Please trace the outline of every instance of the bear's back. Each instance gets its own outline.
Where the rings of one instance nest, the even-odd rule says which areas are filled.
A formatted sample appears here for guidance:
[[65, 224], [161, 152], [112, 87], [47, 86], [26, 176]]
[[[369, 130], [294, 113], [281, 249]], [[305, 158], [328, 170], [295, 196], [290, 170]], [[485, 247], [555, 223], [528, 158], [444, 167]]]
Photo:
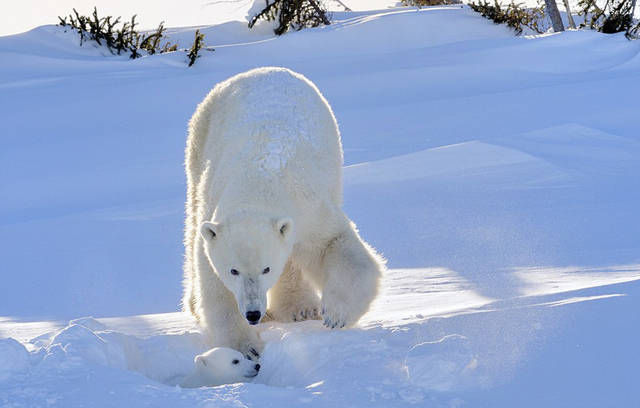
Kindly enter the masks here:
[[339, 205], [341, 201], [342, 184], [341, 180], [342, 152], [339, 132], [331, 108], [315, 86], [301, 75], [284, 68], [259, 68], [235, 76], [217, 85], [203, 103], [209, 103], [208, 132], [202, 156], [203, 161], [210, 160], [216, 179], [225, 184], [229, 179], [254, 180], [279, 180], [295, 187], [298, 191], [292, 193], [320, 196], [330, 194], [333, 201]]

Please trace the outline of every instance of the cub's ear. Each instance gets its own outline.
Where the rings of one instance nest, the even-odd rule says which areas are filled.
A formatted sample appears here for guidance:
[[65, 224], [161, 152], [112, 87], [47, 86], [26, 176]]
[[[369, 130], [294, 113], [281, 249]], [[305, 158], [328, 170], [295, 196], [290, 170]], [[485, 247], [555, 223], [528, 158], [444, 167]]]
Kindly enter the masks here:
[[286, 239], [290, 237], [292, 232], [293, 226], [293, 221], [292, 219], [288, 217], [284, 217], [277, 220], [276, 220], [275, 224], [276, 230], [280, 235], [282, 237]]
[[213, 240], [217, 238], [219, 234], [220, 225], [218, 223], [208, 222], [203, 222], [200, 227], [200, 232], [201, 236], [206, 240], [204, 241], [209, 241]]
[[194, 363], [197, 365], [207, 366], [206, 359], [201, 355], [197, 355], [194, 360]]

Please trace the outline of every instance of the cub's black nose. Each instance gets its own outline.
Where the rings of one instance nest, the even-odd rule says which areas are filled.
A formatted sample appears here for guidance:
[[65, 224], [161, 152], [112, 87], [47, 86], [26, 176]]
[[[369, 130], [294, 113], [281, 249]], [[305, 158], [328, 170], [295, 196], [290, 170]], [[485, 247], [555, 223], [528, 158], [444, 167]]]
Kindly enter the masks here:
[[256, 364], [255, 366], [255, 370], [258, 371], [260, 370], [260, 364]]
[[261, 312], [259, 311], [250, 311], [246, 312], [246, 317], [249, 323], [252, 324], [257, 324], [260, 320], [261, 316]]

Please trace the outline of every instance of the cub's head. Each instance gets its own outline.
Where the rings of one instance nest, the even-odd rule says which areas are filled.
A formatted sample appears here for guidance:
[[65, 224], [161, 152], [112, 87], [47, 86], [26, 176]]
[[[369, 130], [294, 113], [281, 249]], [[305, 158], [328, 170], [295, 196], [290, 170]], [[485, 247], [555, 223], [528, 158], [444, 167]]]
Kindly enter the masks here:
[[290, 218], [273, 219], [260, 216], [244, 216], [228, 219], [220, 223], [204, 222], [199, 229], [204, 241], [206, 254], [213, 269], [225, 286], [234, 296], [240, 312], [250, 324], [257, 324], [265, 313], [267, 305], [267, 292], [278, 280], [291, 253], [294, 241], [294, 225]]
[[195, 357], [194, 361], [199, 377], [207, 385], [211, 386], [249, 381], [253, 377], [257, 376], [260, 369], [260, 365], [246, 358], [239, 352], [229, 348], [217, 347]]

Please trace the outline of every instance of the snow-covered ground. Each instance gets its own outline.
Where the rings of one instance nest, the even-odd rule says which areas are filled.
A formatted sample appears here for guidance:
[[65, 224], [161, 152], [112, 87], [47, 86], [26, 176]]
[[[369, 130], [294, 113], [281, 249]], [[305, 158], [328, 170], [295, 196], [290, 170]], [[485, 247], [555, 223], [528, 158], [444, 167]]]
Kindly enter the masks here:
[[[435, 7], [419, 11], [406, 9], [335, 13], [335, 25], [273, 38], [264, 27], [249, 33], [244, 22], [230, 21], [203, 29], [214, 52], [206, 52], [193, 68], [186, 68], [184, 52], [130, 60], [89, 45], [79, 48], [76, 36], [51, 26], [0, 38], [0, 230], [2, 282], [0, 296], [0, 407], [164, 406], [171, 407], [301, 406], [550, 407], [640, 407], [638, 380], [640, 324], [640, 41], [585, 31], [521, 38], [462, 7]], [[259, 325], [268, 345], [262, 357], [262, 370], [253, 383], [187, 390], [176, 386], [191, 368], [193, 356], [207, 348], [192, 319], [177, 311], [180, 295], [184, 182], [182, 163], [187, 121], [196, 105], [216, 82], [246, 69], [265, 65], [285, 66], [303, 73], [317, 84], [332, 105], [341, 126], [345, 151], [345, 209], [358, 225], [363, 236], [388, 257], [390, 270], [384, 279], [383, 292], [356, 329], [328, 331], [317, 322]], [[192, 39], [194, 28], [172, 29], [172, 37], [185, 45]]]

